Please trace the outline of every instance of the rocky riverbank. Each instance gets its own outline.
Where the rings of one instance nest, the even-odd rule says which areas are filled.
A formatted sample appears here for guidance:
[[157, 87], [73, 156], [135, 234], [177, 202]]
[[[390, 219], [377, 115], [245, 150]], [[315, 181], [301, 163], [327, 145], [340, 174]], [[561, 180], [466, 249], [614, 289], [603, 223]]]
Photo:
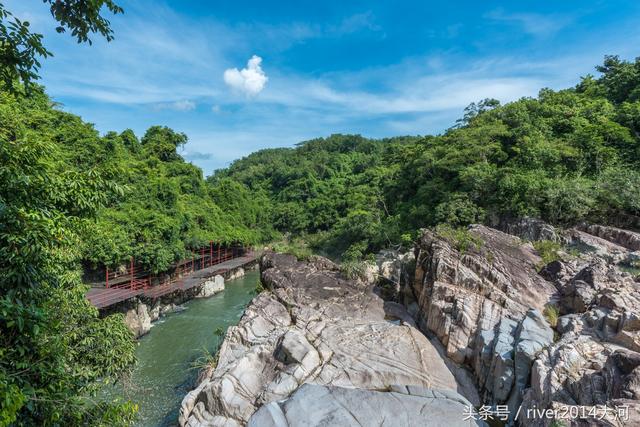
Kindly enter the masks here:
[[[183, 401], [180, 416], [181, 426], [292, 425], [482, 425], [482, 412], [508, 417], [507, 423], [522, 425], [640, 425], [640, 283], [629, 271], [639, 259], [640, 235], [609, 227], [586, 225], [563, 231], [531, 219], [499, 225], [511, 235], [486, 226], [472, 226], [463, 238], [426, 231], [418, 241], [414, 254], [386, 252], [378, 257], [379, 277], [392, 286], [345, 278], [336, 264], [318, 256], [302, 263], [290, 255], [266, 254], [261, 261], [261, 280], [267, 290], [252, 300], [238, 326], [229, 329], [219, 353], [218, 364]], [[531, 241], [542, 239], [564, 245], [553, 261], [546, 266]], [[470, 405], [481, 410], [469, 417]]]
[[[225, 290], [225, 281], [229, 281], [237, 279], [245, 275], [245, 269], [242, 267], [238, 267], [221, 274], [205, 278], [198, 286], [187, 290], [173, 293], [154, 300], [142, 299], [134, 299], [123, 303], [112, 308], [111, 311], [120, 311], [124, 313], [125, 317], [125, 323], [137, 339], [150, 331], [153, 322], [170, 313], [180, 311], [183, 303], [194, 298], [207, 298]], [[254, 263], [248, 268], [255, 268], [256, 264]]]

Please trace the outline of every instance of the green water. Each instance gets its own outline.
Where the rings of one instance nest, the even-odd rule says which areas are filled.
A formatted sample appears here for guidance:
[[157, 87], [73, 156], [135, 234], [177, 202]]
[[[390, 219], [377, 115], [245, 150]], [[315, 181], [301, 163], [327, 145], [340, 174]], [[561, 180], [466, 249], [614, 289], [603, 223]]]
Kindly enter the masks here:
[[138, 361], [125, 394], [139, 405], [139, 420], [137, 426], [151, 427], [176, 425], [181, 399], [194, 387], [198, 369], [191, 369], [193, 361], [203, 355], [203, 346], [210, 351], [214, 350], [218, 339], [215, 333], [216, 329], [236, 325], [242, 315], [244, 308], [253, 297], [258, 278], [257, 271], [248, 271], [244, 277], [226, 283], [225, 291], [209, 298], [192, 300], [184, 305], [187, 310], [171, 314], [155, 323], [150, 332], [140, 339], [137, 354]]

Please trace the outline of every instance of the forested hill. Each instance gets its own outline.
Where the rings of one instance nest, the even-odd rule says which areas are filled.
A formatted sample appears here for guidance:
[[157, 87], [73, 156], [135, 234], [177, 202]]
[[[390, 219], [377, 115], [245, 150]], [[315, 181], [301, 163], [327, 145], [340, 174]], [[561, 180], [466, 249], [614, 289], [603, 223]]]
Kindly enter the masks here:
[[97, 212], [83, 225], [79, 245], [82, 259], [90, 266], [118, 265], [132, 257], [152, 270], [160, 272], [189, 252], [211, 240], [255, 244], [278, 239], [280, 232], [302, 237], [318, 250], [348, 259], [357, 259], [390, 244], [411, 243], [418, 228], [444, 223], [457, 227], [475, 222], [491, 222], [503, 216], [536, 216], [556, 224], [574, 223], [585, 219], [637, 228], [640, 205], [640, 61], [629, 63], [610, 56], [599, 69], [600, 77], [586, 77], [574, 88], [558, 91], [543, 89], [536, 99], [527, 98], [502, 106], [494, 99], [472, 104], [455, 126], [440, 136], [386, 138], [377, 140], [351, 135], [335, 135], [300, 143], [296, 147], [261, 150], [204, 179], [202, 171], [177, 154], [187, 140], [186, 135], [162, 126], [151, 127], [140, 139], [130, 130], [102, 135], [79, 117], [58, 110], [41, 88], [27, 96], [3, 93], [0, 103], [6, 117], [4, 133], [16, 133], [28, 129], [30, 137], [43, 142], [55, 170], [62, 176], [92, 176], [86, 197], [100, 196]]
[[[269, 227], [255, 227], [260, 213], [247, 196], [246, 203], [234, 209], [225, 192], [206, 184], [201, 169], [185, 161], [178, 153], [178, 149], [187, 142], [187, 136], [166, 127], [156, 126], [150, 127], [139, 140], [130, 129], [120, 133], [110, 132], [101, 137], [92, 124], [83, 122], [80, 117], [58, 110], [41, 89], [34, 88], [29, 96], [4, 92], [0, 98], [3, 122], [1, 128], [3, 134], [36, 141], [41, 145], [38, 156], [30, 159], [33, 164], [47, 164], [61, 180], [83, 177], [83, 182], [72, 184], [88, 199], [81, 202], [88, 205], [98, 202], [98, 209], [90, 220], [83, 221], [78, 242], [82, 260], [90, 266], [117, 266], [134, 256], [136, 260], [154, 271], [163, 271], [174, 261], [186, 256], [189, 250], [207, 244], [210, 240], [227, 243], [237, 242], [251, 244], [270, 238], [261, 231]], [[71, 207], [70, 215], [83, 210], [82, 206]]]
[[501, 106], [494, 100], [485, 100], [470, 106], [456, 126], [439, 136], [409, 137], [372, 140], [358, 136], [336, 135], [299, 144], [296, 148], [263, 150], [235, 162], [227, 169], [217, 171], [208, 181], [216, 187], [247, 186], [262, 203], [277, 230], [305, 236], [311, 244], [330, 253], [348, 258], [357, 258], [386, 245], [411, 240], [418, 228], [443, 223], [460, 226], [475, 222], [490, 222], [506, 216], [535, 216], [560, 225], [589, 220], [637, 228], [640, 211], [640, 60], [629, 62], [608, 56], [598, 68], [599, 77], [586, 76], [575, 88], [557, 91], [542, 89], [537, 98], [526, 98]]

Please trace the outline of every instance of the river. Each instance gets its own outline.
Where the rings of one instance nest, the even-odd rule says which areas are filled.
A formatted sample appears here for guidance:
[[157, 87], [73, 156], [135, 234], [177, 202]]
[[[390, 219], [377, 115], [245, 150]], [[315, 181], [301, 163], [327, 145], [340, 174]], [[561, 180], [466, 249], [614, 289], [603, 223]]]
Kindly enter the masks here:
[[244, 277], [226, 283], [225, 291], [206, 299], [195, 299], [184, 304], [184, 311], [171, 314], [156, 322], [149, 333], [140, 339], [136, 352], [138, 360], [124, 394], [139, 405], [139, 419], [135, 426], [145, 427], [176, 426], [181, 399], [193, 388], [199, 370], [192, 367], [193, 362], [203, 355], [205, 349], [211, 352], [215, 351], [216, 343], [222, 339], [216, 336], [216, 330], [220, 329], [226, 331], [227, 327], [237, 324], [248, 302], [252, 299], [259, 275], [257, 271], [248, 271]]

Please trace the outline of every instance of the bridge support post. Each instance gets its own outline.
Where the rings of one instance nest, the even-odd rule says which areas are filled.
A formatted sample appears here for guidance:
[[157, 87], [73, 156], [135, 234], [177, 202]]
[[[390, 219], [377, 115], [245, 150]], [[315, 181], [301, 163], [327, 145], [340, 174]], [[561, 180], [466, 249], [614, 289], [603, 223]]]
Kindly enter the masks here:
[[130, 258], [130, 289], [133, 289], [134, 279], [134, 259], [132, 255]]

